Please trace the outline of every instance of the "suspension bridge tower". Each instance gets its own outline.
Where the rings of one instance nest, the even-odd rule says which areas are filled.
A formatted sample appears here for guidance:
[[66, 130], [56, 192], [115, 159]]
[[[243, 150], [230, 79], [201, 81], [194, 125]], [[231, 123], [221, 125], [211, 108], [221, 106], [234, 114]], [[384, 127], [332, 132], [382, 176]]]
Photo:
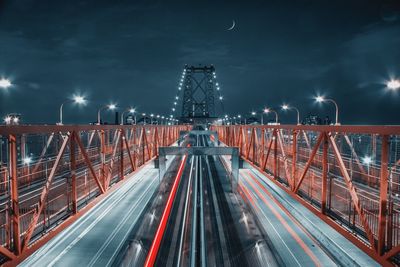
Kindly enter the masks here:
[[[181, 122], [192, 122], [211, 121], [217, 118], [215, 100], [215, 91], [220, 89], [216, 79], [215, 69], [213, 65], [207, 66], [190, 66], [186, 65], [184, 71], [183, 79], [181, 81], [181, 86], [183, 90], [182, 102], [181, 117]], [[221, 97], [217, 98], [221, 100]]]

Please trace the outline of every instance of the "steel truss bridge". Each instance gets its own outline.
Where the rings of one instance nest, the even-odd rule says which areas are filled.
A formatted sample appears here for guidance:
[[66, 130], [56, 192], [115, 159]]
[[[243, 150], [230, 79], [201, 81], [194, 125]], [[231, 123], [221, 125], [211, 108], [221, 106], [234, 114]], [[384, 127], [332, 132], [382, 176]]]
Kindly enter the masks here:
[[[68, 257], [73, 257], [74, 245], [81, 251], [85, 243], [98, 248], [94, 250], [95, 257], [89, 258], [90, 250], [83, 250], [89, 266], [114, 264], [128, 266], [178, 265], [205, 266], [213, 264], [271, 266], [294, 264], [303, 265], [380, 265], [391, 266], [400, 264], [400, 126], [310, 126], [278, 125], [269, 126], [237, 125], [225, 126], [213, 125], [210, 130], [217, 133], [221, 147], [227, 146], [233, 148], [219, 148], [213, 134], [193, 134], [191, 125], [156, 126], [150, 125], [138, 126], [89, 125], [81, 126], [0, 126], [0, 261], [6, 265], [40, 266], [61, 264]], [[236, 150], [242, 159], [238, 172], [232, 161]], [[102, 262], [102, 251], [114, 251], [106, 263]], [[126, 239], [126, 244], [112, 246], [115, 235], [120, 242]], [[157, 165], [162, 165], [163, 176], [158, 176]], [[166, 162], [158, 162], [159, 151], [163, 151], [160, 160], [166, 156]], [[90, 239], [91, 232], [96, 240], [104, 236], [105, 241], [94, 241]]]
[[[399, 265], [400, 247], [400, 143], [399, 139], [400, 127], [382, 126], [300, 126], [285, 125], [269, 126], [251, 126], [237, 125], [235, 126], [214, 126], [213, 129], [217, 131], [220, 139], [229, 146], [239, 147], [240, 155], [247, 161], [261, 171], [269, 178], [338, 232], [344, 236], [382, 264], [395, 261]], [[368, 154], [368, 161], [363, 157]]]

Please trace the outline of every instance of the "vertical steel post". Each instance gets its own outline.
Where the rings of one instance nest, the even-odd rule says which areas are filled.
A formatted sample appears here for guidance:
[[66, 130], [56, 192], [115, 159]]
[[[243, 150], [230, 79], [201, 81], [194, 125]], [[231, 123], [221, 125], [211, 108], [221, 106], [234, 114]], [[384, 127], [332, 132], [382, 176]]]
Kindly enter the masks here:
[[387, 219], [388, 182], [388, 172], [389, 140], [389, 136], [383, 134], [382, 139], [381, 155], [380, 178], [380, 195], [379, 212], [378, 237], [378, 254], [383, 255], [385, 248], [386, 225]]
[[12, 217], [12, 229], [13, 237], [14, 251], [16, 255], [19, 255], [21, 251], [20, 234], [20, 229], [19, 206], [18, 192], [17, 169], [17, 152], [16, 135], [10, 135], [8, 140], [9, 144], [9, 159], [10, 163], [9, 163], [11, 183], [11, 187]]
[[77, 201], [76, 182], [76, 167], [75, 148], [75, 137], [76, 133], [73, 131], [71, 134], [70, 141], [70, 161], [71, 181], [71, 185], [72, 205], [72, 211], [75, 215], [77, 212]]
[[261, 144], [261, 149], [259, 149], [258, 164], [258, 166], [261, 166], [262, 162], [263, 162], [265, 149], [265, 128], [262, 128], [261, 135], [262, 135]]
[[326, 213], [327, 190], [327, 182], [328, 162], [328, 148], [329, 144], [328, 140], [327, 133], [324, 133], [323, 142], [323, 149], [322, 168], [322, 184], [321, 203], [321, 213], [324, 214]]
[[274, 154], [273, 171], [274, 177], [276, 180], [277, 176], [277, 160], [278, 162], [277, 153], [277, 131], [275, 128], [273, 133], [274, 143]]
[[119, 141], [120, 143], [120, 180], [123, 180], [124, 178], [124, 144], [126, 136], [125, 137], [125, 132], [121, 129], [120, 128], [120, 133], [121, 137]]
[[293, 132], [292, 149], [292, 190], [294, 190], [296, 186], [296, 177], [297, 173], [296, 171], [297, 165], [296, 167], [297, 161], [297, 137], [298, 133], [297, 130], [294, 130]]
[[108, 187], [106, 184], [106, 153], [105, 134], [104, 130], [101, 130], [101, 151], [101, 177], [103, 184], [103, 189], [106, 191]]

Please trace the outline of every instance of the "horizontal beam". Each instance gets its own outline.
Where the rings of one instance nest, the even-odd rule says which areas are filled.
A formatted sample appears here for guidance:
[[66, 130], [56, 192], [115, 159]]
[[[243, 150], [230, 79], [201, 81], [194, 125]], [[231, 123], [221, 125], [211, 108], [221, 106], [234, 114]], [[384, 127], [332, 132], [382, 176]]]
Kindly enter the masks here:
[[19, 134], [25, 134], [42, 133], [65, 132], [70, 132], [74, 131], [77, 132], [81, 131], [108, 130], [113, 130], [122, 129], [127, 130], [135, 128], [140, 128], [138, 129], [144, 128], [148, 129], [153, 128], [159, 128], [163, 127], [176, 128], [178, 127], [182, 129], [182, 127], [188, 128], [187, 126], [177, 125], [173, 125], [169, 126], [165, 125], [16, 125], [14, 126], [0, 126], [0, 135]]
[[159, 154], [160, 156], [171, 155], [227, 155], [238, 156], [239, 154], [239, 149], [236, 147], [160, 147], [159, 150]]
[[369, 134], [392, 135], [400, 135], [400, 126], [376, 125], [340, 125], [336, 126], [332, 125], [260, 125], [237, 125], [227, 126], [216, 126], [219, 127], [231, 127], [229, 128], [241, 127], [244, 129], [248, 128], [269, 129], [276, 129], [297, 130], [319, 132], [327, 132], [348, 133]]
[[197, 135], [217, 135], [217, 132], [216, 131], [202, 130], [193, 130], [189, 131], [180, 131], [180, 134], [181, 136], [186, 134]]

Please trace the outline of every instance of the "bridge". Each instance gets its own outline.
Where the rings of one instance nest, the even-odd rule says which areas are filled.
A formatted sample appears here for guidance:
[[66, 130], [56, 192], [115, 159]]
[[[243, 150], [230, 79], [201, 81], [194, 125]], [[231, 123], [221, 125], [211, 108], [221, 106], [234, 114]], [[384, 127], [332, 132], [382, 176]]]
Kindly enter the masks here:
[[184, 89], [182, 98], [177, 93], [175, 100], [182, 100], [182, 117], [176, 116], [177, 104], [172, 108], [171, 120], [162, 121], [143, 117], [139, 124], [134, 118], [131, 124], [104, 125], [99, 117], [97, 125], [16, 125], [0, 126], [0, 263], [6, 266], [209, 266], [397, 266], [400, 262], [400, 126], [312, 125], [293, 125], [279, 124], [278, 119], [269, 125], [227, 118], [218, 114], [214, 96], [219, 90], [214, 67], [185, 67], [179, 89]]

